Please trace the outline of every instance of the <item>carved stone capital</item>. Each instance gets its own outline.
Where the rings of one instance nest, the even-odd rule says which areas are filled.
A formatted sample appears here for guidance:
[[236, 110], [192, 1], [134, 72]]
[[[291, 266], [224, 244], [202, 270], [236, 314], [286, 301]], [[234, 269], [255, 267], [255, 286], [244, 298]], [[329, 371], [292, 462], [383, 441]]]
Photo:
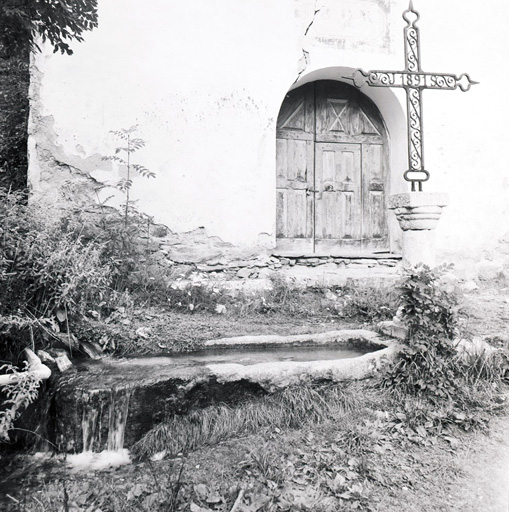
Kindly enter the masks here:
[[447, 205], [448, 199], [447, 194], [439, 193], [410, 192], [393, 195], [389, 197], [389, 209], [393, 210], [403, 231], [416, 230], [431, 230], [435, 229], [441, 214], [442, 208]]

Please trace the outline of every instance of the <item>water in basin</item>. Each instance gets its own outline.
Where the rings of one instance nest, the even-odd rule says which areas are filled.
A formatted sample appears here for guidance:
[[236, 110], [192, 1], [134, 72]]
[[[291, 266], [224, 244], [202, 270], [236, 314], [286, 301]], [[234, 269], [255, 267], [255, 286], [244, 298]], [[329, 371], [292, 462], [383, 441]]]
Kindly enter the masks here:
[[251, 365], [270, 362], [292, 361], [296, 362], [343, 359], [358, 357], [384, 347], [372, 346], [364, 344], [358, 346], [354, 345], [311, 345], [305, 345], [252, 347], [239, 349], [221, 348], [208, 349], [182, 354], [175, 354], [171, 356], [143, 357], [124, 360], [122, 364], [126, 366], [132, 366], [172, 365], [184, 365], [193, 366], [198, 365], [231, 363], [245, 365]]

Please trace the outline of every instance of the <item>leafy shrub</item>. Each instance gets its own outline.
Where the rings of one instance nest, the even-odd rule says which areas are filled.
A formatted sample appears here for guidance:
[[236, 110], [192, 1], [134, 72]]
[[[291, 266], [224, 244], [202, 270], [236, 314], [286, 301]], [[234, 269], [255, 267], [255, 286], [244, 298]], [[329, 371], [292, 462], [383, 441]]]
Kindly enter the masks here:
[[445, 340], [452, 340], [457, 330], [460, 309], [457, 296], [452, 292], [447, 291], [441, 284], [441, 280], [446, 271], [451, 270], [451, 265], [444, 265], [432, 269], [425, 265], [419, 265], [415, 268], [408, 270], [406, 275], [398, 285], [399, 296], [398, 303], [399, 307], [398, 314], [408, 328], [410, 339], [422, 339], [432, 341], [439, 344]]
[[457, 349], [453, 340], [458, 333], [460, 314], [457, 297], [442, 286], [441, 279], [448, 266], [432, 269], [422, 265], [408, 271], [400, 284], [399, 313], [400, 317], [409, 330], [409, 335], [395, 364], [387, 369], [381, 380], [381, 385], [398, 393], [405, 409], [396, 414], [394, 425], [400, 429], [405, 428], [411, 439], [424, 438], [444, 432], [446, 440], [452, 440], [447, 435], [452, 425], [466, 430], [487, 424], [486, 410], [500, 407], [495, 399], [496, 385], [501, 381], [501, 364], [504, 360], [504, 355], [497, 352], [487, 352], [462, 355]]
[[[0, 366], [0, 371], [6, 374], [10, 374], [16, 377], [16, 382], [2, 386], [2, 393], [6, 398], [2, 404], [2, 410], [0, 410], [0, 441], [9, 441], [9, 432], [13, 427], [14, 422], [19, 415], [28, 405], [34, 401], [38, 394], [38, 390], [40, 381], [30, 373], [26, 371], [20, 372], [11, 364]], [[25, 360], [25, 370], [28, 370], [28, 364]]]
[[461, 367], [458, 363], [454, 349], [444, 344], [441, 347], [424, 342], [414, 342], [402, 349], [399, 359], [395, 366], [388, 370], [384, 378], [384, 386], [396, 388], [415, 395], [425, 394], [439, 399], [452, 398], [462, 384], [461, 373]]
[[29, 52], [25, 49], [21, 49], [8, 56], [0, 57], [0, 101], [0, 145], [0, 186], [16, 190], [25, 189], [27, 182], [27, 171], [28, 163], [27, 159], [28, 119], [29, 108], [28, 93], [30, 79], [29, 64], [30, 59]]
[[133, 273], [140, 272], [150, 255], [150, 244], [148, 236], [150, 225], [150, 217], [138, 212], [133, 206], [129, 207], [129, 214], [127, 218], [114, 208], [99, 206], [89, 208], [85, 211], [77, 214], [72, 229], [87, 243], [94, 243], [102, 246], [102, 261], [111, 266], [112, 276], [111, 286], [118, 291], [134, 287], [132, 280]]
[[111, 287], [115, 292], [122, 293], [126, 291], [136, 296], [136, 300], [151, 304], [167, 304], [167, 283], [174, 278], [174, 271], [170, 265], [165, 264], [165, 258], [159, 250], [159, 244], [150, 238], [154, 227], [151, 217], [137, 210], [131, 201], [128, 210], [127, 223], [125, 214], [114, 208], [101, 205], [93, 205], [79, 211], [74, 211], [70, 221], [69, 228], [86, 244], [92, 243], [102, 247], [101, 261], [111, 268]]
[[139, 175], [148, 178], [155, 177], [155, 173], [151, 171], [142, 165], [133, 163], [132, 160], [134, 153], [143, 148], [146, 144], [145, 140], [139, 138], [134, 135], [137, 130], [137, 124], [127, 129], [116, 130], [111, 132], [121, 140], [122, 146], [115, 147], [115, 155], [105, 157], [102, 159], [112, 161], [117, 163], [120, 167], [126, 171], [126, 177], [121, 179], [117, 184], [117, 188], [125, 193], [124, 218], [125, 225], [128, 226], [129, 222], [129, 213], [131, 205], [130, 198], [130, 191], [133, 184], [132, 177], [133, 171]]
[[431, 269], [423, 264], [408, 270], [407, 274], [399, 284], [398, 314], [410, 332], [396, 364], [386, 372], [382, 385], [416, 395], [422, 394], [439, 399], [451, 398], [462, 384], [462, 365], [458, 357], [452, 341], [457, 328], [459, 311], [457, 297], [440, 287], [440, 279], [448, 267], [444, 266]]

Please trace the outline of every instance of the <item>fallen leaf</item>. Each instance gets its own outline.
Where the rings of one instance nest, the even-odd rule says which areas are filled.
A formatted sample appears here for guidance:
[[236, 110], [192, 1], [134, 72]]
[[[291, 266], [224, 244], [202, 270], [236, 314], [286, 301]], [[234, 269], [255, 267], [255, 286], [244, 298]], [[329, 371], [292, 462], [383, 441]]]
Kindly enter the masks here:
[[144, 508], [150, 510], [154, 510], [154, 505], [159, 501], [159, 497], [158, 493], [152, 493], [145, 497], [144, 501], [143, 499], [143, 504]]
[[145, 492], [146, 488], [146, 486], [142, 484], [136, 484], [133, 489], [132, 491], [134, 496], [137, 497], [138, 497]]
[[221, 502], [224, 501], [222, 497], [220, 496], [215, 492], [208, 495], [205, 501], [210, 504], [216, 504]]
[[151, 456], [150, 459], [152, 461], [159, 461], [163, 460], [167, 453], [167, 450], [163, 450], [163, 451], [158, 452]]
[[213, 512], [211, 509], [199, 506], [192, 502], [190, 506], [190, 511], [193, 512]]
[[342, 475], [339, 473], [337, 473], [333, 481], [333, 490], [336, 491], [342, 486], [345, 485], [346, 481], [346, 478]]
[[215, 308], [215, 312], [218, 314], [225, 314], [226, 312], [226, 306], [221, 304], [217, 304]]
[[67, 314], [65, 310], [58, 309], [56, 312], [56, 316], [59, 322], [63, 322], [66, 320], [67, 316]]
[[450, 444], [452, 448], [456, 448], [458, 446], [459, 442], [459, 440], [458, 439], [451, 436], [443, 436], [443, 439], [450, 443]]
[[204, 484], [198, 484], [193, 487], [195, 492], [197, 496], [200, 500], [205, 501], [209, 494], [209, 490], [208, 487]]

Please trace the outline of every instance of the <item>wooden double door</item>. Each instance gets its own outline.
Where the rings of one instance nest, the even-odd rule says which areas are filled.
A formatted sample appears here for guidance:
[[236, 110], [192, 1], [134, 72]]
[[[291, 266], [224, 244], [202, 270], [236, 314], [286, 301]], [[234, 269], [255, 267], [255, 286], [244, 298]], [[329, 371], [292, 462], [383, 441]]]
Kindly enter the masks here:
[[289, 92], [281, 108], [277, 123], [277, 247], [280, 251], [306, 253], [338, 254], [352, 252], [369, 252], [388, 248], [386, 201], [388, 166], [388, 136], [381, 116], [375, 105], [355, 88], [340, 82], [327, 80], [310, 83]]

